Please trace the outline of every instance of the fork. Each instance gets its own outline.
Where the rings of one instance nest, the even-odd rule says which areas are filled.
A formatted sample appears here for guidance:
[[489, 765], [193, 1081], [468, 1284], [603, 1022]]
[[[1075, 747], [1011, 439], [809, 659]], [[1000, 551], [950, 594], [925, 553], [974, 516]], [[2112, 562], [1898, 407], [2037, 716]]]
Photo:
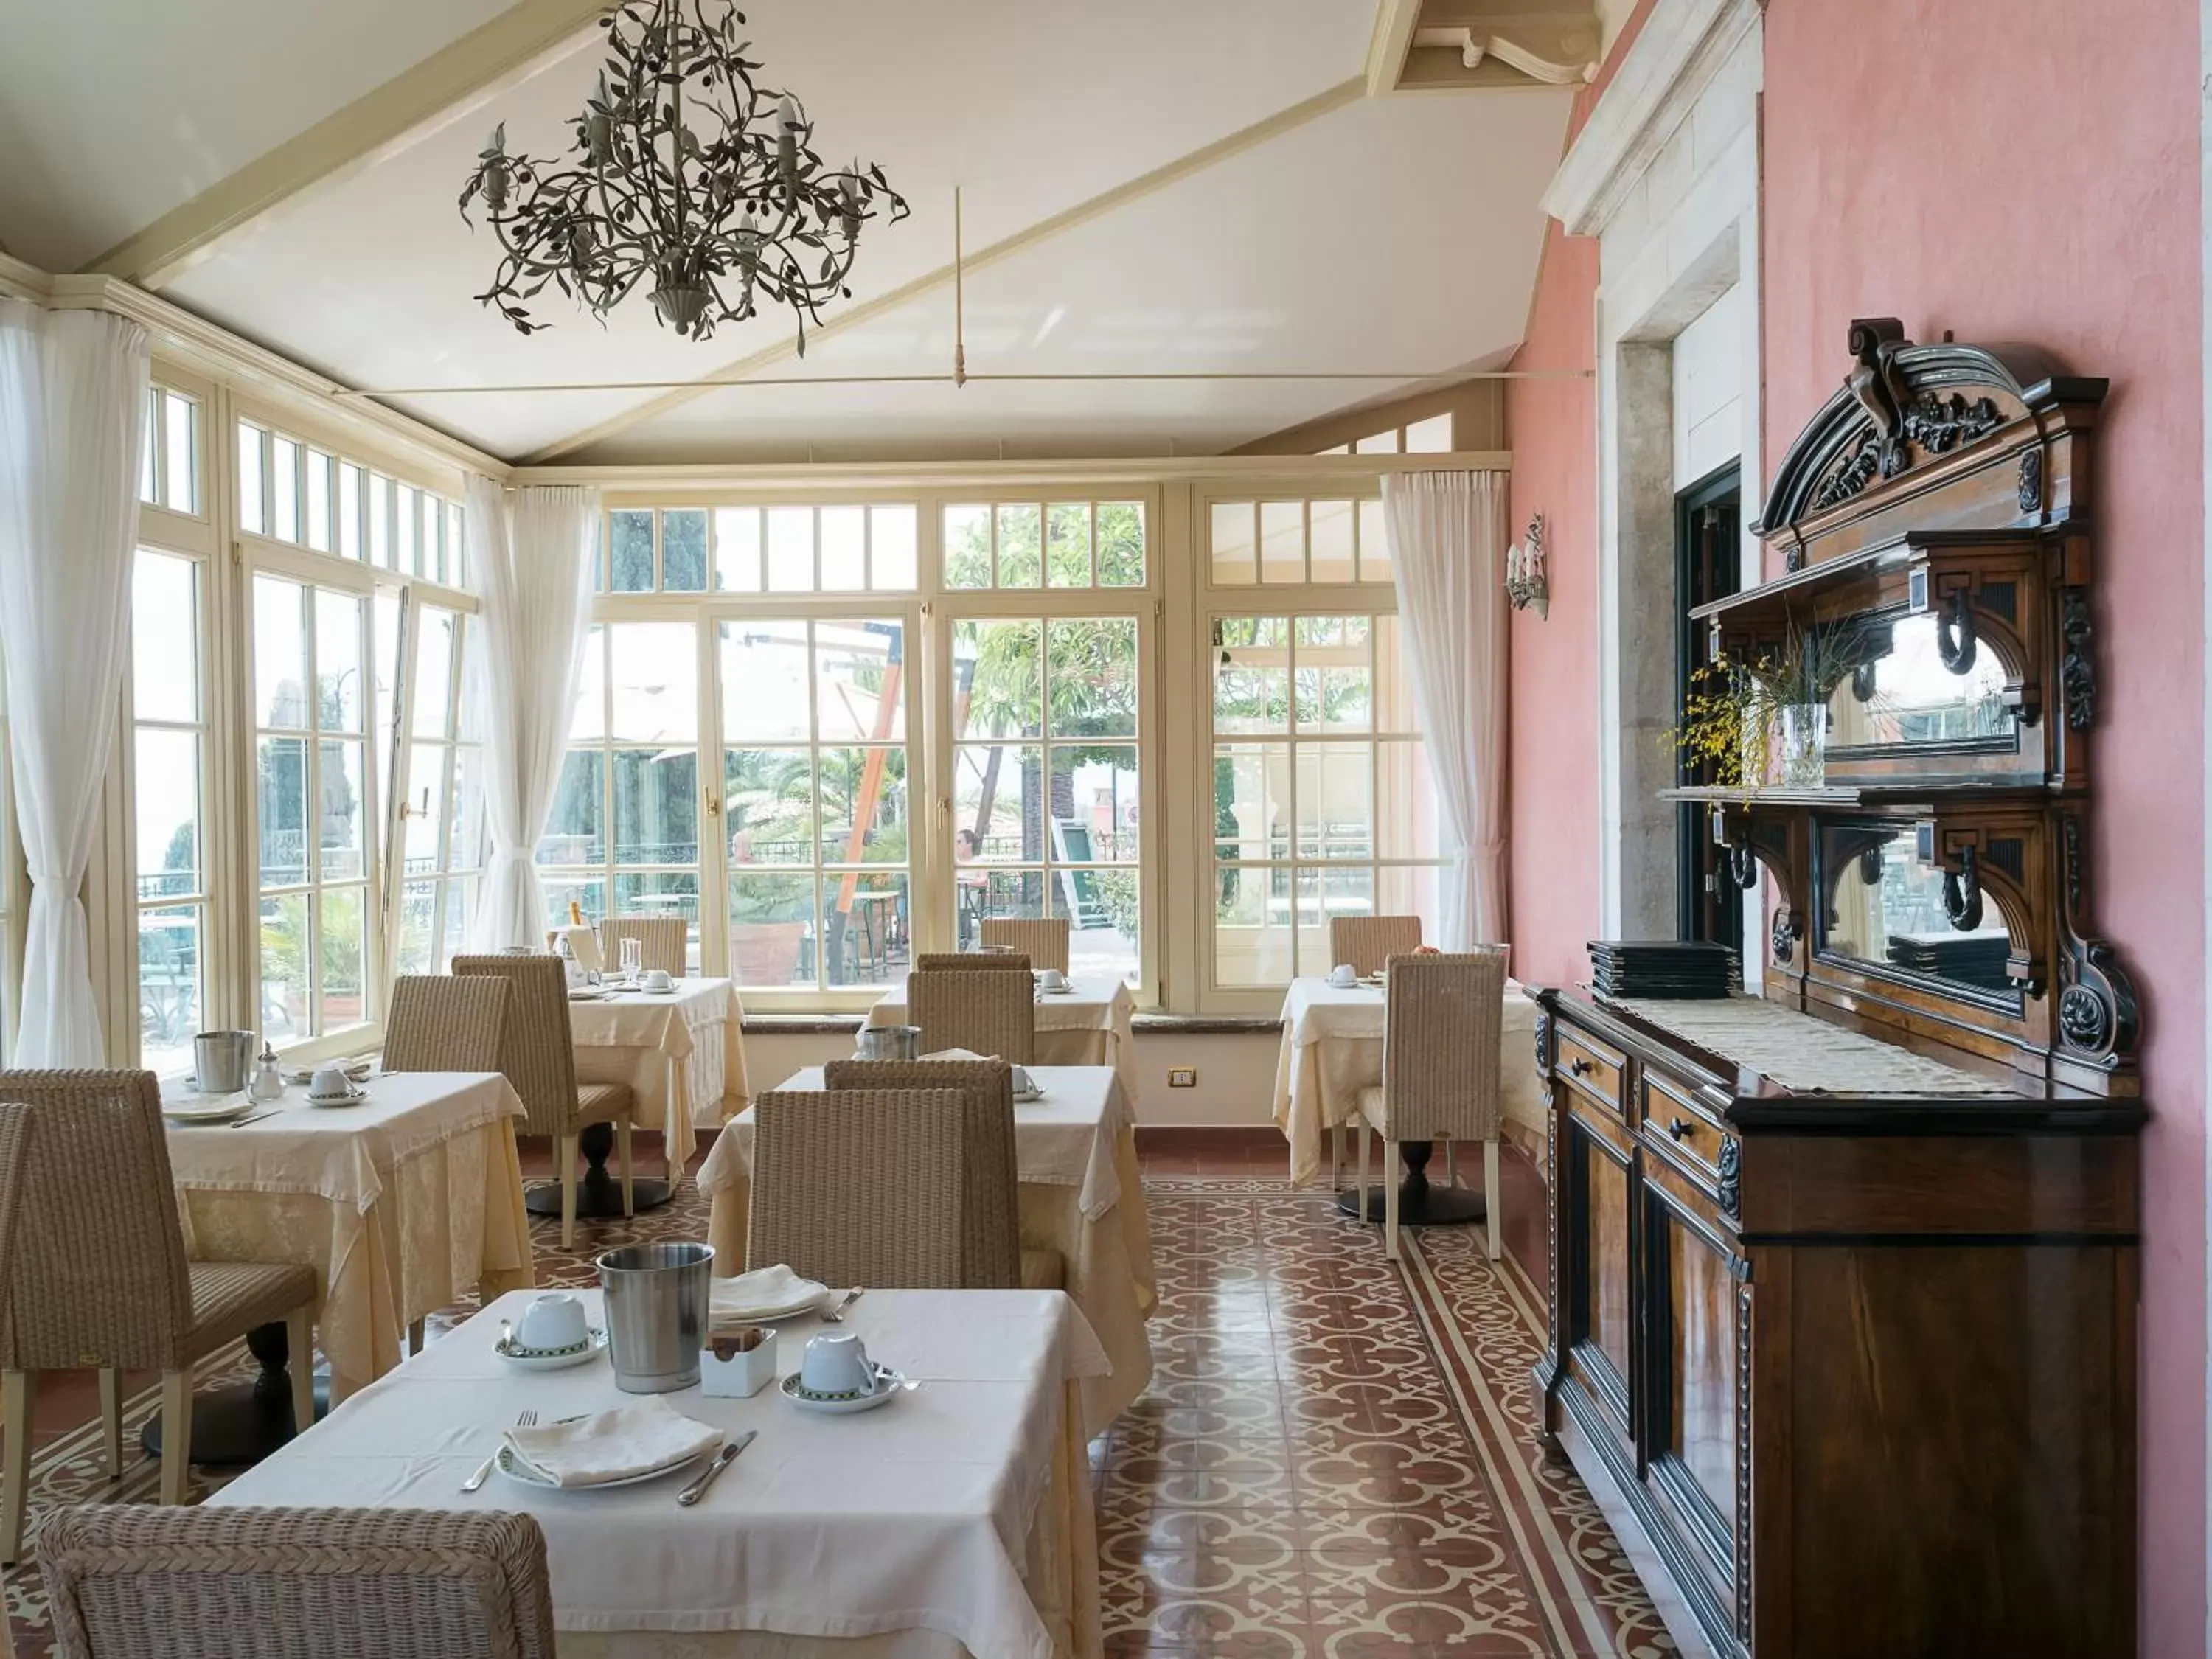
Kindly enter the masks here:
[[[497, 1451], [483, 1461], [462, 1485], [460, 1490], [465, 1493], [473, 1493], [483, 1486], [494, 1468], [497, 1455]], [[514, 1426], [523, 1428], [534, 1426], [538, 1419], [535, 1409], [524, 1409], [519, 1414]]]
[[843, 1322], [849, 1310], [865, 1292], [865, 1287], [856, 1286], [848, 1291], [830, 1310], [822, 1316], [822, 1322], [825, 1324], [840, 1324]]

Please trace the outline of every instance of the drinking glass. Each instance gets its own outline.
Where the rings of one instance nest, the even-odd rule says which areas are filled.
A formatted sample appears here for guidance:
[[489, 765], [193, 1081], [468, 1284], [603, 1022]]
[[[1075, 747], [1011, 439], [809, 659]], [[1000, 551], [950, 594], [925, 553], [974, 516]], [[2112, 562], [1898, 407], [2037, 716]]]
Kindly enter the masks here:
[[626, 937], [620, 940], [620, 963], [625, 980], [634, 982], [638, 979], [641, 969], [642, 941], [634, 937]]

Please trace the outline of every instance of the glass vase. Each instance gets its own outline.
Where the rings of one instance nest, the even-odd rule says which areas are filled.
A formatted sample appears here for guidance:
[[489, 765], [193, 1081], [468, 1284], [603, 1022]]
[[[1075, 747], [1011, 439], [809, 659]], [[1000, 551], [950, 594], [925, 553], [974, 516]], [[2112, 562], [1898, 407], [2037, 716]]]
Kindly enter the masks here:
[[1777, 785], [1788, 789], [1820, 789], [1825, 785], [1825, 754], [1828, 710], [1824, 704], [1784, 705], [1779, 710]]

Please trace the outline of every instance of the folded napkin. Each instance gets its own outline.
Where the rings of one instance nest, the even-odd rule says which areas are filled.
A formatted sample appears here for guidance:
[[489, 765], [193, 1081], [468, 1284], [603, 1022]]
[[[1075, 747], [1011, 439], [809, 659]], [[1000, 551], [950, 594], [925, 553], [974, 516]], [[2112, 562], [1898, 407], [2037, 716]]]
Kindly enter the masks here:
[[953, 1048], [922, 1055], [921, 1060], [942, 1061], [977, 1061], [995, 1058], [958, 1048]]
[[651, 1473], [714, 1451], [724, 1439], [720, 1430], [683, 1415], [658, 1398], [648, 1398], [569, 1421], [534, 1427], [508, 1428], [504, 1439], [517, 1460], [531, 1471], [563, 1488], [589, 1487]]
[[732, 1277], [710, 1280], [710, 1320], [741, 1320], [786, 1310], [809, 1302], [817, 1304], [828, 1294], [827, 1286], [799, 1275], [787, 1265], [776, 1264]]

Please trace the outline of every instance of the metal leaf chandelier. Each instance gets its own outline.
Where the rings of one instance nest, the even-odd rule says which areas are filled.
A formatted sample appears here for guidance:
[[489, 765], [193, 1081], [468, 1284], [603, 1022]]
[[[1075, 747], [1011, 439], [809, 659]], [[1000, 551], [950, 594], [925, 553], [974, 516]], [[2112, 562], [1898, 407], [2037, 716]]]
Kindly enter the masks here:
[[463, 219], [479, 203], [504, 252], [490, 289], [477, 296], [526, 335], [544, 327], [528, 307], [550, 283], [601, 318], [643, 282], [662, 324], [694, 340], [709, 338], [718, 323], [748, 321], [765, 306], [787, 306], [796, 313], [801, 356], [809, 319], [819, 325], [823, 304], [844, 296], [863, 224], [879, 216], [895, 223], [909, 211], [878, 166], [828, 168], [812, 146], [814, 126], [790, 93], [763, 90], [753, 78], [762, 68], [738, 33], [746, 20], [730, 0], [629, 0], [600, 20], [611, 54], [582, 113], [572, 119], [570, 155], [555, 162], [507, 151], [503, 124], [496, 129], [459, 199]]

